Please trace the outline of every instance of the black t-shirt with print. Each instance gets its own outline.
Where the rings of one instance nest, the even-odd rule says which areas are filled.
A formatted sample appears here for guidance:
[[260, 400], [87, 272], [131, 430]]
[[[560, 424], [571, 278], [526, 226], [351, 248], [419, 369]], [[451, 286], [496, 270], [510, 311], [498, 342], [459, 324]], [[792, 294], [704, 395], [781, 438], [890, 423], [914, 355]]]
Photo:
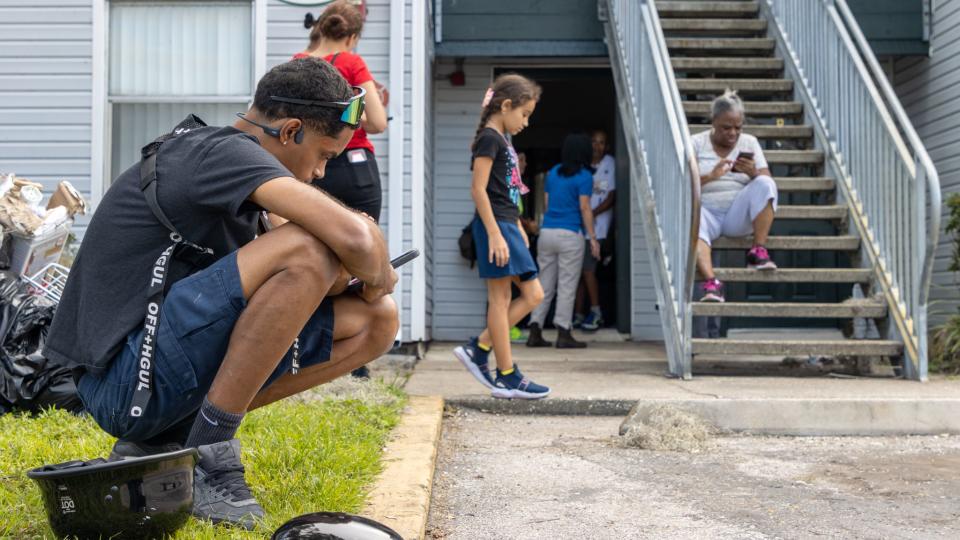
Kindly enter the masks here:
[[[140, 190], [139, 162], [121, 174], [111, 185], [92, 218], [73, 266], [46, 342], [44, 354], [56, 363], [101, 373], [120, 349], [129, 333], [143, 325], [149, 284], [153, 266], [161, 252], [171, 244], [169, 232], [152, 213]], [[254, 239], [260, 208], [247, 200], [258, 187], [271, 179], [293, 176], [274, 156], [262, 148], [256, 138], [232, 127], [203, 127], [180, 135], [163, 143], [157, 154], [157, 194], [160, 207], [187, 240], [213, 249], [216, 257], [221, 258]], [[171, 262], [166, 287], [200, 269], [176, 258]]]
[[477, 141], [473, 157], [492, 157], [493, 163], [486, 190], [493, 212], [494, 217], [499, 221], [509, 221], [515, 224], [519, 218], [519, 210], [518, 206], [519, 190], [515, 187], [511, 187], [511, 175], [518, 173], [510, 147], [502, 135], [494, 129], [487, 127], [482, 130]]

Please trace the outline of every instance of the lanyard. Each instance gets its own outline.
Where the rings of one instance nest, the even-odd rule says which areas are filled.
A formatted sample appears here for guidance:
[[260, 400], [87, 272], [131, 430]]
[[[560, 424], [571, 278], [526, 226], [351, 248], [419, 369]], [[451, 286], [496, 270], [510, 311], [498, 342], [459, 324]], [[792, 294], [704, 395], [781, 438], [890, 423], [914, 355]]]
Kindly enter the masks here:
[[164, 292], [166, 280], [169, 273], [171, 261], [176, 258], [197, 264], [213, 261], [214, 251], [185, 240], [159, 206], [157, 195], [157, 181], [156, 160], [158, 151], [163, 142], [197, 127], [206, 126], [199, 118], [190, 115], [169, 134], [160, 137], [142, 149], [142, 159], [140, 164], [141, 188], [147, 203], [155, 217], [170, 231], [171, 244], [161, 252], [151, 270], [143, 335], [138, 351], [138, 357], [136, 384], [128, 413], [130, 417], [141, 417], [152, 395], [154, 380], [154, 370], [160, 317], [164, 299]]

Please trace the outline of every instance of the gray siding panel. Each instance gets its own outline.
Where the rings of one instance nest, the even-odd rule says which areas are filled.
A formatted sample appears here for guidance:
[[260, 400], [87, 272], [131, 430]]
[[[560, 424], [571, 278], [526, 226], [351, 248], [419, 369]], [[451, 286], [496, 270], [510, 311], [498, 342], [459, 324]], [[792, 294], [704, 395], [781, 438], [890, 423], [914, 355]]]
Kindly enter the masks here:
[[[960, 192], [960, 118], [960, 30], [960, 0], [934, 0], [930, 58], [909, 58], [896, 61], [894, 68], [894, 82], [901, 101], [936, 165], [945, 199], [951, 193]], [[934, 270], [934, 284], [931, 294], [935, 303], [931, 308], [931, 323], [936, 324], [942, 322], [946, 315], [956, 313], [960, 303], [960, 287], [956, 276], [947, 270], [949, 262], [952, 239], [944, 235], [938, 248]]]
[[92, 61], [92, 5], [90, 0], [34, 0], [7, 2], [0, 6], [0, 172], [11, 172], [42, 183], [50, 190], [61, 180], [68, 180], [88, 196], [90, 192], [90, 176]]
[[[432, 335], [435, 340], [460, 340], [479, 332], [485, 325], [486, 288], [476, 273], [460, 255], [457, 243], [461, 230], [471, 219], [474, 211], [470, 191], [470, 147], [479, 119], [480, 102], [490, 81], [493, 65], [487, 62], [467, 61], [465, 65], [466, 87], [453, 87], [447, 80], [436, 80], [433, 91], [435, 115], [434, 154], [435, 205], [433, 211], [434, 228], [433, 249], [434, 253], [433, 266], [434, 309]], [[438, 60], [435, 70], [440, 74], [454, 71], [454, 63], [448, 59]]]

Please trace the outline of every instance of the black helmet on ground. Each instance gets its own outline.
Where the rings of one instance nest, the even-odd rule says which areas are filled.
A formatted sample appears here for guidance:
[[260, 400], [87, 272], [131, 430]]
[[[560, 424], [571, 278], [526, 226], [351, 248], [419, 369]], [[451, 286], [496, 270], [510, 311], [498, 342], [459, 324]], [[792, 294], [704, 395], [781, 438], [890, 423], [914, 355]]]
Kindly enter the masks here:
[[272, 536], [270, 540], [403, 540], [400, 535], [388, 527], [368, 518], [337, 512], [318, 512], [300, 516], [292, 519], [283, 524]]
[[38, 483], [51, 527], [57, 537], [80, 538], [143, 539], [162, 538], [182, 527], [190, 517], [193, 501], [193, 477], [197, 454], [196, 449], [190, 448], [173, 452], [109, 462], [100, 458], [88, 461], [73, 461], [37, 468], [27, 472], [27, 476]]

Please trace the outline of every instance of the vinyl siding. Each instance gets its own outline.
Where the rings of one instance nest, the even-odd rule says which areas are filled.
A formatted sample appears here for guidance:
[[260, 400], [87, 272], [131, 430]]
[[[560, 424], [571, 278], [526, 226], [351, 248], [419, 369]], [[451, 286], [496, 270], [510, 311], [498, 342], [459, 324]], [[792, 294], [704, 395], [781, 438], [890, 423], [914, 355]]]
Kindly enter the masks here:
[[[894, 82], [902, 103], [936, 165], [945, 199], [952, 193], [960, 192], [960, 118], [960, 0], [935, 0], [933, 8], [933, 24], [930, 57], [900, 59], [894, 63]], [[948, 270], [953, 240], [942, 234], [935, 262], [932, 294], [931, 324], [939, 324], [947, 314], [957, 313], [960, 302], [960, 288], [957, 276]], [[944, 206], [944, 224], [946, 220], [946, 210]]]
[[[402, 116], [388, 106], [388, 114], [394, 116], [395, 121], [404, 121], [404, 173], [403, 221], [400, 225], [403, 229], [404, 246], [391, 246], [391, 254], [396, 255], [413, 247], [412, 230], [411, 164], [413, 143], [411, 139], [411, 15], [412, 0], [406, 0], [404, 63], [404, 81], [389, 81], [390, 45], [390, 0], [367, 0], [368, 15], [357, 51], [364, 59], [375, 79], [388, 87], [394, 100], [403, 95], [404, 108]], [[276, 0], [268, 2], [267, 27], [267, 69], [287, 60], [294, 54], [303, 50], [307, 45], [309, 32], [303, 25], [304, 16], [308, 11], [318, 16], [323, 7], [301, 7], [284, 4]], [[390, 226], [388, 209], [389, 195], [389, 157], [388, 132], [369, 136], [374, 145], [381, 177], [383, 204], [380, 223], [386, 237]], [[402, 293], [402, 341], [410, 341], [412, 267], [408, 264], [401, 273]], [[430, 77], [429, 65], [426, 77]]]
[[31, 0], [0, 3], [0, 172], [13, 172], [20, 176], [42, 183], [48, 192], [61, 180], [68, 180], [89, 197], [91, 167], [92, 5], [90, 0]]
[[[461, 230], [471, 219], [474, 211], [470, 193], [470, 148], [479, 118], [480, 102], [489, 83], [493, 65], [487, 62], [469, 61], [464, 65], [467, 85], [454, 88], [447, 80], [436, 80], [433, 90], [433, 102], [435, 125], [433, 146], [434, 150], [433, 263], [432, 274], [434, 295], [433, 304], [432, 335], [435, 340], [461, 340], [480, 331], [485, 325], [486, 290], [477, 273], [460, 255], [457, 243]], [[435, 68], [436, 73], [448, 73], [454, 70], [454, 63], [448, 59], [437, 60]]]

